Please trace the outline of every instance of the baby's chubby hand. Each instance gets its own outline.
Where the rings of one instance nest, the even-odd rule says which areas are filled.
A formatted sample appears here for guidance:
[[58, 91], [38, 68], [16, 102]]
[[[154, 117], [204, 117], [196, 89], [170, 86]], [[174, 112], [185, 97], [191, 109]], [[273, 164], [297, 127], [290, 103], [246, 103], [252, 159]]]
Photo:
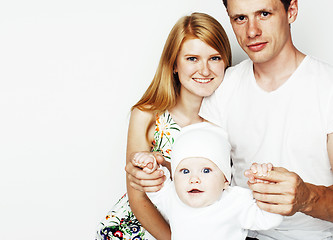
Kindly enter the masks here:
[[136, 152], [133, 157], [133, 161], [132, 161], [135, 166], [142, 168], [143, 171], [147, 173], [151, 173], [155, 171], [158, 167], [158, 165], [153, 153], [149, 152]]
[[249, 183], [270, 183], [269, 181], [261, 180], [260, 177], [265, 176], [267, 176], [270, 171], [273, 170], [273, 165], [270, 163], [262, 163], [264, 164], [253, 163], [250, 168], [244, 172], [244, 175], [249, 178]]

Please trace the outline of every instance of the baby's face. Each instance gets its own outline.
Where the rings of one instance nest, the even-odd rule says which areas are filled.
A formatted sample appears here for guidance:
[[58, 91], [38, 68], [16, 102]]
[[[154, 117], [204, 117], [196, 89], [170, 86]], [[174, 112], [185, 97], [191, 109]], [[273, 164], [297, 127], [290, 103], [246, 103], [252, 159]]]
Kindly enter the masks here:
[[218, 200], [226, 186], [226, 182], [225, 177], [222, 171], [218, 168], [216, 164], [209, 160], [205, 158], [194, 157], [184, 159], [179, 163], [175, 171], [174, 176], [174, 182], [176, 191], [180, 199], [186, 204], [190, 206], [195, 208], [208, 206], [212, 204]]

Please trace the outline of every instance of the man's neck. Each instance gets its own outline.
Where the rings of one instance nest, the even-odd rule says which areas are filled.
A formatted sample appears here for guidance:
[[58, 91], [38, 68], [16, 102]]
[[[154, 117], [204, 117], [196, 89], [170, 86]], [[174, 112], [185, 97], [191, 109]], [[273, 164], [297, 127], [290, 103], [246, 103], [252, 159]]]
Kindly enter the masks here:
[[264, 90], [268, 92], [274, 91], [283, 85], [290, 77], [294, 73], [305, 57], [305, 55], [299, 51], [293, 46], [287, 51], [281, 52], [279, 55], [267, 62], [261, 63], [254, 63], [254, 74], [257, 84]]

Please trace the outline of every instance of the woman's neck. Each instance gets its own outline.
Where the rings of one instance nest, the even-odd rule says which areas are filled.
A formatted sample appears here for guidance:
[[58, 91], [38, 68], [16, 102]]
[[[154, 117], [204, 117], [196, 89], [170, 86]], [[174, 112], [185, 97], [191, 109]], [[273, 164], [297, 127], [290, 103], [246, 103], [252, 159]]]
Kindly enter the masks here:
[[197, 97], [191, 98], [179, 96], [177, 103], [173, 108], [169, 109], [169, 113], [170, 113], [174, 121], [181, 127], [185, 127], [185, 126], [203, 121], [203, 119], [198, 115], [203, 97]]

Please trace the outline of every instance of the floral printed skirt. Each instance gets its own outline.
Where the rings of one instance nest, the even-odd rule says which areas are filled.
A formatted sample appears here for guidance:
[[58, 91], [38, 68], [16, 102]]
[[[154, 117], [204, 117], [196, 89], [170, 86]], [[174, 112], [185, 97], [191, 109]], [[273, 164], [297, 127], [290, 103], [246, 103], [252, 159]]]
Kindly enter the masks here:
[[112, 210], [108, 212], [106, 216], [99, 224], [97, 229], [96, 236], [95, 240], [155, 240], [155, 238], [150, 235], [149, 232], [144, 229], [139, 222], [135, 217], [130, 208], [128, 198], [126, 193], [115, 205]]

